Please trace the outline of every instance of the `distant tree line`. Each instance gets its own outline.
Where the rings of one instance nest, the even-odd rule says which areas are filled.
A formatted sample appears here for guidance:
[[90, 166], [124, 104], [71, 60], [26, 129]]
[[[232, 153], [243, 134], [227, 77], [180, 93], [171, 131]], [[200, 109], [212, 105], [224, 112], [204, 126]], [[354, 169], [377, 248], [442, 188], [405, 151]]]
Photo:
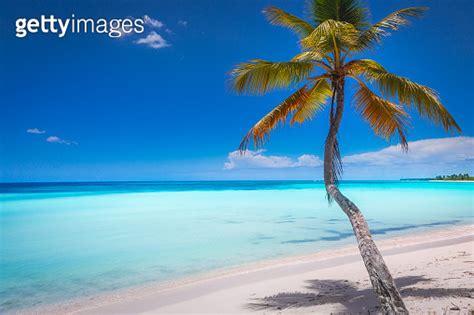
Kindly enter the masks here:
[[435, 180], [474, 180], [474, 178], [473, 176], [469, 176], [469, 174], [465, 173], [466, 174], [461, 174], [443, 175], [439, 175], [435, 177]]

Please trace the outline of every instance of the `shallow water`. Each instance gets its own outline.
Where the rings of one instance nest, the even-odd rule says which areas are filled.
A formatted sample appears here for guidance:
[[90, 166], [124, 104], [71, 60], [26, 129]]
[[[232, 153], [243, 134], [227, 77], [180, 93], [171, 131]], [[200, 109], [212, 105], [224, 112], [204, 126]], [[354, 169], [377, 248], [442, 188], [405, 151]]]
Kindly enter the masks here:
[[[322, 183], [314, 182], [255, 181], [251, 182], [166, 182], [38, 184], [0, 184], [0, 312], [16, 310], [27, 307], [39, 306], [154, 282], [170, 280], [198, 273], [260, 260], [295, 254], [302, 254], [354, 242], [350, 225], [342, 212], [336, 205], [328, 206]], [[364, 212], [375, 237], [386, 237], [447, 226], [473, 222], [474, 183], [458, 183], [361, 181], [341, 183], [341, 188]]]

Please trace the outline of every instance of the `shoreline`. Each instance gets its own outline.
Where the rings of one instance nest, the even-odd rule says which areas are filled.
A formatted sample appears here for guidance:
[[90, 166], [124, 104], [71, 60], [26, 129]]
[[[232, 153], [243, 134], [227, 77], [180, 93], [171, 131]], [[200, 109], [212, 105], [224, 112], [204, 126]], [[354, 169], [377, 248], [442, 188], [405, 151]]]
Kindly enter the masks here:
[[474, 180], [438, 180], [432, 179], [434, 180], [428, 180], [431, 182], [448, 182], [465, 183], [474, 183]]
[[[19, 310], [13, 313], [29, 314], [46, 313], [50, 314], [67, 313], [87, 314], [160, 312], [160, 308], [210, 295], [216, 292], [254, 283], [259, 283], [271, 279], [295, 276], [316, 270], [323, 270], [333, 266], [339, 266], [361, 262], [357, 246], [353, 244], [308, 254], [271, 259], [223, 269], [206, 272], [176, 280], [115, 291], [102, 294], [93, 297], [76, 299], [57, 304], [51, 304], [35, 308]], [[428, 231], [420, 231], [408, 234], [376, 240], [378, 246], [384, 256], [394, 256], [421, 250], [425, 250], [465, 243], [472, 245], [474, 239], [473, 224], [468, 223], [461, 225], [456, 225], [446, 228], [439, 228]]]

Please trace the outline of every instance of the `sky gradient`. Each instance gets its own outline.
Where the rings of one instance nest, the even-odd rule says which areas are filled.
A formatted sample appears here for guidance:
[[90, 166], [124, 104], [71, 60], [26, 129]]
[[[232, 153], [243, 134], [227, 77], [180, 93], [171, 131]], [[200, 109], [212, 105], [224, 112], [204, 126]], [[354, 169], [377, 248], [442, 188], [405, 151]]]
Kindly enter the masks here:
[[[322, 179], [320, 160], [328, 127], [326, 110], [310, 123], [292, 128], [285, 126], [276, 130], [263, 151], [253, 151], [243, 158], [234, 152], [250, 127], [291, 92], [277, 91], [264, 96], [237, 96], [229, 90], [226, 81], [233, 65], [250, 59], [287, 60], [298, 53], [297, 37], [285, 29], [269, 25], [261, 12], [267, 5], [274, 5], [300, 16], [304, 6], [302, 1], [120, 1], [51, 1], [19, 0], [0, 3], [0, 50], [1, 138], [0, 147], [1, 181], [186, 180], [245, 179]], [[372, 58], [383, 64], [388, 70], [435, 89], [463, 130], [461, 135], [449, 134], [413, 113], [408, 135], [411, 148], [408, 155], [393, 153], [395, 140], [389, 143], [373, 135], [367, 124], [353, 110], [351, 84], [346, 89], [347, 107], [340, 132], [340, 147], [346, 163], [345, 179], [397, 179], [401, 177], [424, 177], [453, 172], [472, 172], [474, 126], [472, 101], [474, 40], [473, 35], [474, 2], [467, 0], [445, 1], [401, 1], [368, 1], [374, 22], [403, 7], [426, 5], [430, 7], [424, 18], [388, 37], [380, 48], [359, 56]], [[143, 34], [114, 39], [99, 34], [74, 34], [59, 38], [50, 34], [33, 34], [22, 39], [15, 38], [15, 19], [22, 17], [38, 17], [42, 14], [68, 18], [72, 13], [77, 17], [107, 18], [150, 17]]]

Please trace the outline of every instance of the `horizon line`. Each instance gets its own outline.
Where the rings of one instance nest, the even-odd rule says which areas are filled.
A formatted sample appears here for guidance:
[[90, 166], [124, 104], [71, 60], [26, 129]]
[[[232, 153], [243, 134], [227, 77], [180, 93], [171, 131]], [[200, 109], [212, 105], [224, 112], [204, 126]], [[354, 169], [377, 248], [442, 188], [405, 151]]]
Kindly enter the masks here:
[[[175, 183], [204, 182], [283, 182], [281, 181], [290, 182], [319, 182], [324, 183], [324, 179], [318, 179], [314, 180], [308, 179], [219, 179], [213, 180], [106, 180], [90, 181], [86, 180], [82, 181], [24, 181], [0, 182], [0, 185], [9, 184], [69, 184], [92, 183], [151, 183], [166, 182], [170, 183], [175, 182]], [[432, 178], [410, 178], [388, 179], [343, 179], [339, 180], [340, 182], [355, 181], [414, 181], [418, 180], [423, 181], [436, 179], [434, 177]]]

